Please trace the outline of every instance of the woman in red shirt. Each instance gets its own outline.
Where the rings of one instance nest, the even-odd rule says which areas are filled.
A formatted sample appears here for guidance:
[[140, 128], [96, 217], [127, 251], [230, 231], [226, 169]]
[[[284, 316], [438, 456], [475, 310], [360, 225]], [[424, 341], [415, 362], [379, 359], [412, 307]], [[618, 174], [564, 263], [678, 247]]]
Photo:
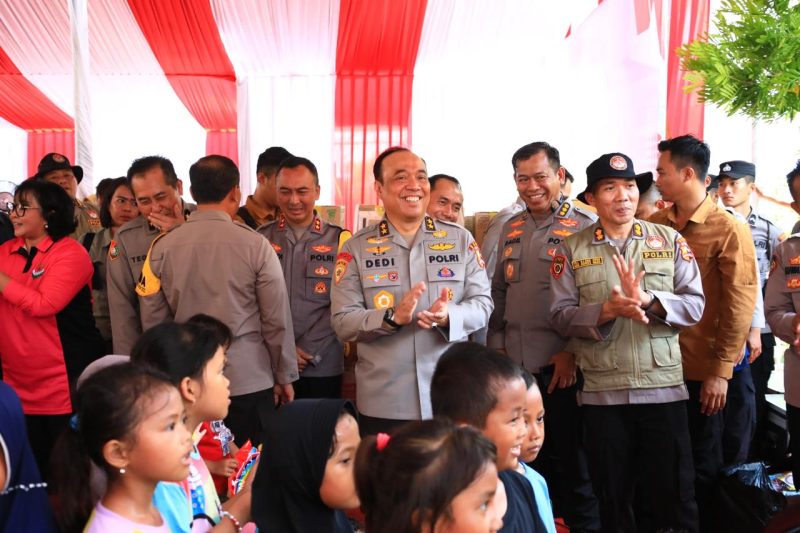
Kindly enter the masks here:
[[89, 363], [103, 354], [103, 341], [96, 327], [92, 313], [90, 282], [93, 268], [87, 252], [79, 243], [67, 236], [76, 228], [74, 205], [67, 193], [58, 185], [34, 179], [22, 183], [16, 190], [13, 203], [9, 207], [15, 238], [0, 245], [0, 360], [2, 364], [4, 381], [14, 388], [22, 402], [30, 442], [43, 477], [47, 477], [50, 450], [56, 437], [67, 425], [73, 409], [71, 394], [78, 375]]

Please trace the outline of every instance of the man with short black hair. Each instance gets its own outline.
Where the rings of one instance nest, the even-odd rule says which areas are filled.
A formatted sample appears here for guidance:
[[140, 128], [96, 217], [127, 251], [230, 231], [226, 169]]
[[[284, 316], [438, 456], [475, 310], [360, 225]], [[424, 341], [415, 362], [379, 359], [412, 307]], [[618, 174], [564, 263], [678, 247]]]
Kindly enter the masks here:
[[185, 203], [182, 199], [182, 183], [179, 179], [170, 160], [161, 156], [147, 156], [135, 160], [127, 171], [127, 178], [139, 210], [139, 216], [119, 228], [110, 244], [106, 266], [107, 290], [114, 354], [129, 355], [142, 330], [138, 298], [135, 291], [136, 285], [140, 278], [145, 259], [153, 241], [161, 232], [165, 232], [183, 223], [190, 212], [195, 209], [194, 204]]
[[226, 423], [239, 445], [249, 439], [254, 443], [260, 442], [264, 419], [279, 401], [288, 402], [295, 398], [292, 383], [299, 377], [288, 297], [279, 261], [270, 243], [248, 227], [232, 220], [240, 203], [239, 170], [229, 158], [217, 154], [200, 158], [190, 169], [191, 193], [199, 206], [183, 225], [158, 237], [151, 247], [136, 290], [141, 298], [143, 328], [148, 328], [167, 320], [185, 321], [197, 313], [205, 313], [225, 323], [233, 333], [233, 341], [227, 350], [228, 364], [226, 375], [230, 381], [231, 403]]
[[[786, 175], [787, 183], [792, 198], [791, 207], [800, 216], [800, 180], [795, 179], [800, 177], [800, 160], [798, 160], [794, 169], [793, 169]], [[795, 223], [792, 229], [792, 234], [800, 232], [800, 221]]]
[[277, 219], [280, 213], [280, 208], [277, 201], [276, 180], [277, 171], [282, 161], [292, 156], [284, 147], [272, 146], [259, 155], [256, 168], [257, 172], [257, 184], [254, 193], [248, 196], [244, 205], [237, 210], [235, 219], [255, 229], [269, 222]]
[[[592, 483], [600, 503], [603, 531], [697, 531], [698, 513], [692, 488], [694, 476], [686, 406], [689, 396], [684, 382], [678, 336], [680, 329], [696, 324], [703, 313], [704, 300], [699, 268], [679, 233], [668, 227], [639, 220], [634, 216], [639, 194], [652, 185], [652, 172], [637, 174], [630, 158], [622, 153], [603, 154], [588, 166], [585, 197], [597, 210], [599, 221], [564, 240], [551, 263], [551, 288], [550, 321], [556, 331], [570, 339], [566, 349], [575, 354], [585, 380], [580, 395]], [[634, 517], [633, 509], [637, 493], [646, 512]]]
[[[765, 439], [764, 418], [766, 414], [766, 393], [769, 377], [774, 367], [774, 353], [775, 339], [766, 323], [762, 306], [758, 306], [747, 339], [748, 355], [744, 353], [744, 345], [741, 361], [735, 366], [733, 376], [729, 382], [729, 400], [724, 417], [725, 425], [723, 436], [723, 456], [726, 465], [748, 460], [751, 442], [758, 443], [754, 436], [758, 435]], [[786, 236], [776, 225], [752, 208], [750, 198], [755, 189], [756, 167], [752, 163], [737, 160], [721, 163], [717, 179], [721, 203], [738, 218], [749, 226], [756, 251], [761, 290], [765, 291], [770, 267], [770, 260], [778, 245]]]
[[714, 204], [706, 193], [705, 180], [710, 161], [710, 150], [707, 145], [689, 134], [660, 142], [657, 185], [665, 201], [672, 201], [673, 205], [652, 215], [649, 221], [675, 228], [685, 238], [687, 251], [695, 256], [701, 272], [706, 303], [702, 319], [695, 325], [681, 331], [680, 340], [684, 374], [690, 398], [687, 404], [696, 478], [696, 492], [702, 531], [711, 527], [709, 511], [717, 474], [723, 464], [722, 453], [723, 409], [726, 402], [728, 383], [747, 336], [754, 312], [759, 285], [754, 246], [748, 228], [723, 209]]
[[351, 236], [350, 232], [321, 220], [315, 209], [315, 202], [319, 199], [320, 189], [317, 168], [309, 159], [292, 156], [280, 163], [276, 176], [277, 200], [280, 211], [278, 219], [260, 227], [257, 231], [269, 240], [280, 261], [290, 299], [298, 367], [301, 375], [294, 385], [296, 398], [340, 398], [341, 394], [344, 348], [332, 328], [330, 317], [330, 296], [335, 258], [341, 247]]
[[70, 237], [77, 239], [85, 233], [98, 233], [102, 228], [99, 217], [99, 209], [93, 204], [85, 200], [77, 199], [78, 185], [83, 179], [83, 167], [71, 165], [69, 161], [64, 155], [57, 153], [48, 153], [40, 160], [37, 171], [33, 178], [55, 183], [63, 188], [73, 200], [75, 206], [76, 218], [78, 225]]
[[519, 195], [526, 204], [525, 211], [511, 217], [504, 225], [497, 244], [498, 258], [492, 281], [492, 298], [495, 306], [488, 326], [487, 347], [502, 351], [536, 377], [548, 417], [548, 436], [533, 467], [546, 479], [558, 513], [571, 529], [596, 530], [600, 527], [597, 501], [592, 491], [581, 439], [581, 419], [576, 397], [578, 387], [574, 355], [566, 350], [567, 340], [549, 325], [550, 265], [557, 246], [567, 237], [592, 224], [596, 218], [594, 214], [575, 205], [563, 192], [562, 185], [566, 180], [558, 149], [545, 142], [534, 142], [519, 148], [512, 156], [513, 178]]
[[375, 192], [384, 205], [386, 215], [379, 223], [366, 227], [345, 243], [336, 260], [331, 298], [332, 326], [342, 342], [357, 342], [359, 360], [356, 369], [357, 406], [360, 413], [359, 426], [363, 433], [388, 432], [408, 420], [431, 418], [430, 382], [437, 360], [451, 343], [462, 340], [486, 324], [492, 308], [489, 283], [478, 247], [466, 229], [444, 221], [436, 221], [425, 212], [431, 195], [425, 161], [406, 148], [394, 146], [379, 155], [373, 167]]
[[437, 174], [429, 178], [431, 193], [430, 202], [428, 206], [427, 213], [435, 219], [463, 225], [463, 213], [462, 213], [464, 198], [460, 183], [456, 178], [445, 174]]

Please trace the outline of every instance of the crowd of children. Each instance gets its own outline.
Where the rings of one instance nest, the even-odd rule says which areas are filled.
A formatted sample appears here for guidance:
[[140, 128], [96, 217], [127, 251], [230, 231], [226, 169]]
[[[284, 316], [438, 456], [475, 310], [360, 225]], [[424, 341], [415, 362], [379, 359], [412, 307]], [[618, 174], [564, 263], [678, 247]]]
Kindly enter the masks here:
[[[78, 385], [75, 413], [69, 427], [54, 447], [50, 501], [27, 444], [21, 410], [12, 390], [0, 382], [0, 489], [0, 531], [130, 532], [239, 531], [339, 533], [359, 531], [389, 533], [414, 532], [443, 533], [556, 531], [545, 480], [527, 465], [535, 459], [544, 440], [544, 408], [536, 381], [508, 358], [476, 343], [456, 343], [440, 359], [433, 378], [432, 401], [434, 419], [409, 423], [393, 433], [360, 437], [357, 411], [349, 400], [296, 400], [269, 414], [259, 460], [234, 493], [226, 488], [220, 494], [196, 443], [208, 433], [220, 448], [230, 444], [230, 433], [219, 421], [227, 416], [229, 401], [228, 381], [224, 373], [231, 332], [211, 316], [198, 315], [183, 323], [163, 323], [143, 333], [130, 358], [110, 355], [87, 368]], [[219, 474], [236, 474], [235, 453], [228, 449], [222, 457], [232, 461]]]

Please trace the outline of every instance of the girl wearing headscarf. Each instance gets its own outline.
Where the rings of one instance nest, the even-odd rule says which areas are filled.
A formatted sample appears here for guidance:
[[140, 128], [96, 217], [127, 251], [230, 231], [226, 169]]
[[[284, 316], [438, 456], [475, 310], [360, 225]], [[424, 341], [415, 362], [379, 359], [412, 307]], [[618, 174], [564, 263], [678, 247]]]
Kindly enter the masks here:
[[267, 427], [260, 463], [252, 488], [252, 515], [260, 530], [275, 533], [313, 532], [318, 533], [352, 533], [352, 528], [341, 509], [354, 509], [360, 505], [355, 489], [353, 463], [360, 440], [354, 405], [346, 400], [321, 399], [295, 400], [280, 408], [270, 421]]

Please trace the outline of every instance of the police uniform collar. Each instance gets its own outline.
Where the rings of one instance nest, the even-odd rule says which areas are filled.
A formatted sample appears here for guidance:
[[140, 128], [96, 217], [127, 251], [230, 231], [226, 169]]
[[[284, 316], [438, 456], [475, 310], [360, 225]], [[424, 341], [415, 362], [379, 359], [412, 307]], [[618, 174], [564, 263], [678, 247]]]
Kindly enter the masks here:
[[232, 221], [232, 217], [227, 213], [223, 211], [216, 209], [206, 209], [202, 210], [197, 210], [192, 212], [187, 220], [187, 221], [204, 220], [217, 220]]

